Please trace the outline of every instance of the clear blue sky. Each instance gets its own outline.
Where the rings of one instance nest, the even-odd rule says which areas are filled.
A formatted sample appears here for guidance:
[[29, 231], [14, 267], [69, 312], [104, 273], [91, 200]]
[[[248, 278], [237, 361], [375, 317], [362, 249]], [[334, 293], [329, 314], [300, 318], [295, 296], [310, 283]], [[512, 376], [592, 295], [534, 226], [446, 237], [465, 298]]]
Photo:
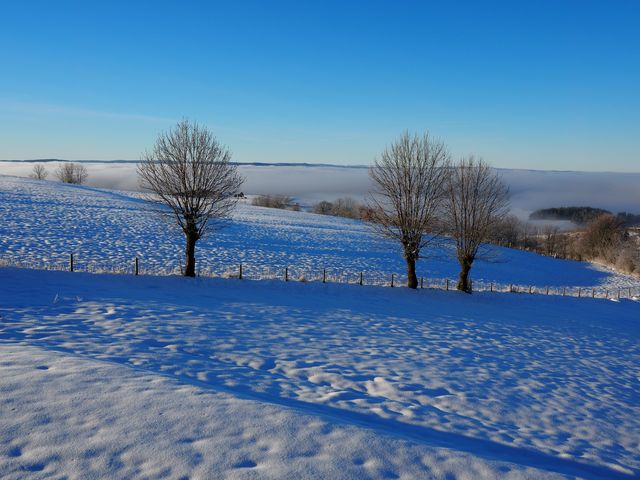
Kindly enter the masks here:
[[311, 162], [366, 164], [403, 130], [428, 131], [448, 143], [454, 156], [475, 153], [497, 166], [519, 168], [640, 171], [640, 0], [620, 0], [352, 2], [342, 1], [255, 1], [199, 2], [179, 1], [31, 2], [27, 0], [0, 3], [0, 158], [136, 159], [158, 134], [184, 116], [207, 125], [232, 149], [236, 161]]

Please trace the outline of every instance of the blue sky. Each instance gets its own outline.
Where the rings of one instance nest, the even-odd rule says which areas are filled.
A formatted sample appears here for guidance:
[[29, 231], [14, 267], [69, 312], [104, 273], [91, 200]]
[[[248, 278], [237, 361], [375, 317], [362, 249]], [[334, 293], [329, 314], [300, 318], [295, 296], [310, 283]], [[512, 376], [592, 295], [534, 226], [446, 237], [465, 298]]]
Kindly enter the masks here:
[[174, 2], [29, 2], [0, 2], [0, 158], [135, 159], [153, 143], [157, 134], [185, 116], [207, 125], [232, 150], [237, 161], [367, 164], [403, 130], [426, 131], [448, 143], [454, 156], [475, 153], [499, 167], [549, 169], [640, 171], [640, 2], [634, 0], [500, 1], [286, 2], [282, 1]]

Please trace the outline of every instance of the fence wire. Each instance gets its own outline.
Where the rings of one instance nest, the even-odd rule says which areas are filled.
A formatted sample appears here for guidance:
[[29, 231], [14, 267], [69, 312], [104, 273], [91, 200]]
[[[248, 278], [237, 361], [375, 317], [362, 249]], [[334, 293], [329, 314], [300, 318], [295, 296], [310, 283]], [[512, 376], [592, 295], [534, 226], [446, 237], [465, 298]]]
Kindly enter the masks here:
[[[352, 270], [339, 272], [335, 269], [318, 269], [312, 270], [293, 267], [278, 268], [254, 266], [240, 263], [223, 268], [216, 269], [206, 268], [197, 270], [197, 277], [256, 280], [279, 280], [287, 282], [303, 282], [330, 283], [401, 288], [406, 287], [407, 279], [406, 275], [378, 272], [369, 272]], [[95, 274], [148, 275], [181, 275], [183, 267], [178, 263], [161, 267], [156, 266], [146, 270], [143, 262], [138, 259], [133, 259], [127, 264], [108, 262], [85, 261], [70, 255], [68, 260], [21, 260], [9, 255], [0, 256], [0, 267], [11, 267], [41, 270], [85, 272]], [[473, 292], [486, 292], [560, 296], [584, 298], [631, 299], [636, 300], [640, 298], [640, 287], [590, 287], [568, 286], [538, 286], [513, 283], [509, 284], [497, 282], [472, 281]], [[436, 278], [418, 277], [418, 289], [455, 290], [457, 280], [446, 278]]]

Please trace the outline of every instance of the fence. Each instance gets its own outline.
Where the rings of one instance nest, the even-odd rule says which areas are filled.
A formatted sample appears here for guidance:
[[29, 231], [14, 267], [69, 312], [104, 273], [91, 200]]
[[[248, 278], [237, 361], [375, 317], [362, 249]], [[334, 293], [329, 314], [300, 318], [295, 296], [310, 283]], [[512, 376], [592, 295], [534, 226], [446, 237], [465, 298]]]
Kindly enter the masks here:
[[[239, 263], [231, 267], [217, 270], [205, 268], [198, 271], [198, 276], [210, 278], [229, 278], [256, 280], [281, 280], [287, 282], [313, 282], [394, 287], [405, 287], [407, 279], [405, 276], [389, 273], [357, 271], [336, 272], [334, 268], [314, 271], [288, 267], [279, 268], [263, 267], [254, 267]], [[133, 258], [128, 264], [118, 264], [106, 262], [82, 261], [70, 253], [67, 261], [47, 261], [20, 260], [7, 256], [0, 257], [0, 266], [46, 270], [97, 273], [140, 275], [181, 275], [182, 267], [178, 264], [172, 267], [145, 269], [138, 257]], [[640, 287], [614, 287], [540, 286], [478, 281], [472, 283], [474, 292], [493, 292], [564, 296], [581, 298], [640, 299]], [[456, 280], [445, 278], [434, 278], [418, 277], [418, 289], [455, 290]]]

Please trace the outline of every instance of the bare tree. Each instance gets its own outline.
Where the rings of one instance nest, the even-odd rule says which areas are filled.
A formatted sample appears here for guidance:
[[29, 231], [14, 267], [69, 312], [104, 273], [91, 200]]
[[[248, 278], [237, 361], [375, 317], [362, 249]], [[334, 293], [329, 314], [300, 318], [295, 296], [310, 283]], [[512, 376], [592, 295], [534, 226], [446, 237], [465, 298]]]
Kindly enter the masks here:
[[542, 245], [541, 244], [543, 255], [552, 256], [556, 257], [565, 255], [566, 246], [565, 235], [562, 234], [557, 226], [549, 225], [545, 225], [542, 229], [541, 235]]
[[492, 231], [492, 235], [489, 241], [497, 245], [513, 248], [522, 248], [523, 240], [527, 235], [527, 226], [524, 222], [520, 220], [514, 215], [507, 215], [499, 222], [495, 226]]
[[463, 159], [452, 168], [446, 184], [445, 209], [445, 223], [447, 227], [447, 231], [455, 242], [456, 254], [461, 267], [457, 289], [471, 293], [472, 287], [468, 277], [473, 263], [482, 248], [489, 248], [484, 242], [490, 239], [496, 227], [500, 225], [509, 211], [509, 194], [508, 189], [499, 176], [490, 166], [481, 159], [477, 160], [473, 157], [468, 157]]
[[237, 201], [236, 196], [244, 180], [237, 172], [237, 166], [230, 163], [231, 153], [225, 146], [221, 145], [213, 134], [206, 128], [184, 119], [171, 130], [159, 135], [152, 150], [144, 153], [138, 168], [141, 186], [156, 195], [159, 200], [170, 208], [177, 223], [186, 236], [186, 259], [184, 276], [195, 276], [195, 243], [231, 212]]
[[41, 180], [45, 180], [48, 175], [48, 173], [46, 169], [43, 165], [39, 164], [37, 164], [33, 166], [32, 171], [29, 175], [29, 177], [34, 179]]
[[83, 184], [88, 177], [88, 173], [86, 167], [83, 165], [70, 162], [61, 162], [55, 172], [58, 179], [63, 183], [76, 184]]
[[331, 215], [333, 211], [333, 203], [328, 201], [323, 200], [313, 205], [312, 210], [313, 213], [324, 215]]
[[383, 151], [368, 172], [376, 188], [370, 199], [369, 206], [371, 225], [380, 234], [401, 244], [407, 269], [407, 287], [417, 289], [416, 263], [422, 251], [439, 233], [438, 212], [443, 196], [443, 189], [447, 176], [449, 157], [448, 151], [443, 143], [432, 140], [427, 133], [421, 136], [405, 132], [397, 141]]
[[623, 222], [619, 217], [609, 214], [604, 214], [596, 218], [589, 223], [581, 238], [580, 243], [581, 251], [583, 256], [590, 259], [602, 259], [611, 263], [620, 249], [625, 236], [625, 230]]

